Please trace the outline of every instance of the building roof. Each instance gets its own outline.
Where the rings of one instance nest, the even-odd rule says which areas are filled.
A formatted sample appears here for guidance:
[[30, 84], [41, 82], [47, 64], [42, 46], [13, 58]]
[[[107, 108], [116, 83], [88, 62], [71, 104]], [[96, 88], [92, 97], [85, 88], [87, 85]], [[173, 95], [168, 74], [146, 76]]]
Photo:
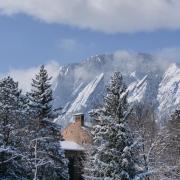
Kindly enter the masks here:
[[84, 151], [85, 150], [84, 147], [74, 142], [70, 141], [60, 141], [61, 147], [62, 149], [67, 150], [80, 151]]
[[83, 115], [85, 114], [80, 112], [78, 113], [74, 113], [73, 116]]

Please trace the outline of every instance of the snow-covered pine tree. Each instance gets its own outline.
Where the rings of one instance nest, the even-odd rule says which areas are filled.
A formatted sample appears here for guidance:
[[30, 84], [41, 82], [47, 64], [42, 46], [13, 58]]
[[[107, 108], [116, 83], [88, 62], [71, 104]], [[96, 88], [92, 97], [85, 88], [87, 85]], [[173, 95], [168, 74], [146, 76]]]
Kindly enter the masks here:
[[18, 131], [23, 127], [21, 126], [26, 123], [23, 122], [26, 120], [21, 117], [25, 117], [24, 111], [24, 104], [22, 100], [22, 96], [21, 92], [18, 88], [18, 83], [14, 82], [13, 78], [8, 77], [3, 79], [0, 82], [0, 179], [26, 179], [27, 177], [27, 164], [24, 156], [19, 146], [19, 142], [22, 142], [22, 137], [18, 136]]
[[123, 78], [120, 72], [115, 72], [110, 81], [106, 89], [106, 96], [104, 100], [104, 110], [105, 108], [104, 115], [105, 115], [115, 119], [115, 121], [119, 122], [120, 123], [124, 117], [127, 112], [128, 108], [127, 99], [128, 92], [125, 90], [127, 89], [125, 83], [123, 82]]
[[115, 72], [111, 79], [109, 84], [107, 87], [107, 94], [104, 100], [104, 104], [102, 108], [91, 113], [93, 120], [96, 121], [96, 125], [94, 125], [92, 131], [93, 141], [93, 145], [87, 155], [87, 159], [85, 163], [84, 174], [84, 178], [88, 180], [102, 179], [123, 180], [128, 180], [136, 178], [138, 179], [138, 174], [142, 173], [138, 166], [138, 161], [136, 152], [136, 143], [134, 142], [126, 123], [127, 117], [131, 110], [128, 109], [127, 98], [128, 93], [121, 74], [119, 72]]
[[37, 117], [41, 119], [48, 118], [52, 117], [52, 100], [53, 100], [52, 96], [52, 92], [50, 80], [53, 78], [49, 76], [46, 69], [45, 69], [44, 65], [42, 65], [39, 72], [32, 81], [32, 87], [31, 91], [28, 95], [30, 101], [29, 106], [30, 104], [30, 108], [34, 115], [34, 118], [38, 118]]
[[50, 83], [51, 77], [49, 78], [47, 71], [44, 66], [41, 66], [40, 71], [38, 75], [36, 75], [36, 79], [33, 80], [32, 86], [32, 90], [28, 96], [30, 100], [29, 102], [30, 112], [32, 112], [31, 119], [28, 126], [28, 133], [30, 152], [29, 160], [31, 161], [31, 166], [33, 171], [32, 174], [31, 179], [37, 180], [40, 179], [48, 179], [48, 178], [57, 180], [60, 179], [65, 180], [69, 179], [68, 170], [68, 162], [64, 155], [64, 151], [61, 149], [60, 142], [62, 140], [61, 131], [61, 127], [51, 121], [54, 115], [52, 108], [52, 99], [53, 101], [51, 85]]

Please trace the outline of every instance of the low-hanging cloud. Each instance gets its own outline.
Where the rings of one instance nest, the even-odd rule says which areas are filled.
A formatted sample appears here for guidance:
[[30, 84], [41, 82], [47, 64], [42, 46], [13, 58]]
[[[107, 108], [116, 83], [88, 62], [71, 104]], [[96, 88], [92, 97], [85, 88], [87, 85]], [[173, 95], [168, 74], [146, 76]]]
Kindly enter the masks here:
[[160, 29], [180, 29], [180, 11], [179, 13], [180, 5], [180, 0], [70, 0], [14, 0], [0, 0], [0, 10], [1, 14], [12, 15], [20, 13], [23, 13], [44, 21], [48, 23], [60, 23], [78, 27], [81, 28], [96, 30], [109, 33], [124, 32], [132, 33], [130, 32], [152, 31]]
[[164, 48], [154, 53], [156, 56], [160, 58], [163, 63], [163, 59], [165, 59], [165, 61], [170, 62], [175, 62], [180, 63], [180, 47], [173, 47], [169, 48]]
[[114, 70], [117, 66], [119, 68], [120, 66], [122, 73], [123, 71], [128, 72], [132, 72], [137, 70], [140, 69], [145, 72], [157, 70], [163, 72], [171, 65], [169, 64], [175, 63], [178, 65], [180, 65], [180, 47], [172, 47], [170, 48], [164, 48], [150, 54], [144, 53], [139, 53], [135, 52], [127, 51], [120, 50], [114, 53], [114, 59], [113, 66], [115, 67]]
[[99, 60], [99, 56], [90, 57], [93, 59], [84, 62], [82, 63], [74, 69], [74, 79], [77, 80], [83, 80], [84, 82], [88, 82], [95, 78], [98, 75], [103, 72], [107, 75], [103, 77], [107, 81], [114, 71], [120, 71], [122, 74], [126, 76], [126, 75], [138, 72], [140, 76], [143, 76], [151, 72], [156, 72], [163, 73], [169, 68], [170, 64], [175, 63], [180, 66], [180, 49], [179, 47], [175, 47], [173, 48], [169, 48], [161, 49], [155, 52], [149, 53], [138, 53], [134, 51], [119, 50], [113, 53], [113, 55], [106, 55], [102, 57], [106, 59], [105, 61], [102, 60], [100, 64]]

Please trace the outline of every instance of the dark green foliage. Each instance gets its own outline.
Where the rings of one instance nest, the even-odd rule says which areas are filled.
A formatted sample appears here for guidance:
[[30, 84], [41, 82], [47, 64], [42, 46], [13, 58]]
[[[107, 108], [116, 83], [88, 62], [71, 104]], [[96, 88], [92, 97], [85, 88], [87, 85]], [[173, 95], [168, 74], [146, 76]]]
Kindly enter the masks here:
[[120, 72], [115, 72], [110, 81], [106, 89], [107, 94], [106, 95], [104, 100], [104, 104], [105, 112], [104, 112], [106, 116], [111, 116], [111, 117], [116, 119], [116, 121], [119, 121], [123, 119], [125, 114], [127, 110], [127, 97], [128, 93], [126, 91], [126, 86], [123, 81], [123, 78]]
[[31, 92], [28, 94], [30, 111], [32, 113], [30, 117], [31, 119], [28, 124], [29, 140], [30, 154], [29, 158], [31, 161], [32, 169], [35, 171], [32, 178], [37, 179], [43, 179], [49, 177], [53, 179], [63, 179], [65, 180], [69, 178], [68, 171], [68, 160], [64, 157], [64, 153], [60, 146], [60, 141], [62, 140], [61, 131], [61, 127], [56, 124], [52, 122], [54, 115], [52, 108], [52, 102], [53, 98], [52, 95], [51, 82], [50, 84], [51, 77], [49, 77], [47, 72], [43, 65], [42, 65], [38, 74], [35, 79], [33, 79]]
[[52, 99], [53, 101], [51, 85], [50, 81], [52, 78], [53, 77], [49, 77], [47, 71], [44, 66], [45, 65], [42, 65], [39, 72], [36, 76], [35, 79], [32, 80], [32, 89], [30, 93], [28, 95], [30, 102], [29, 104], [32, 112], [33, 112], [34, 116], [34, 118], [39, 117], [42, 119], [45, 118], [51, 118], [52, 116]]

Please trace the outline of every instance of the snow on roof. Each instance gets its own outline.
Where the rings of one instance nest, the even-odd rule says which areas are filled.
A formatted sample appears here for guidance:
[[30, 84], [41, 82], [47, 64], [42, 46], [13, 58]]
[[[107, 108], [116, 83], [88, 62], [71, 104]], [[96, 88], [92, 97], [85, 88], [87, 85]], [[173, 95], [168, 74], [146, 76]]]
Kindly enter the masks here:
[[82, 151], [84, 150], [84, 147], [74, 142], [70, 141], [60, 141], [60, 142], [62, 149], [67, 150]]
[[85, 114], [83, 113], [77, 113], [73, 114], [74, 116], [83, 115]]

